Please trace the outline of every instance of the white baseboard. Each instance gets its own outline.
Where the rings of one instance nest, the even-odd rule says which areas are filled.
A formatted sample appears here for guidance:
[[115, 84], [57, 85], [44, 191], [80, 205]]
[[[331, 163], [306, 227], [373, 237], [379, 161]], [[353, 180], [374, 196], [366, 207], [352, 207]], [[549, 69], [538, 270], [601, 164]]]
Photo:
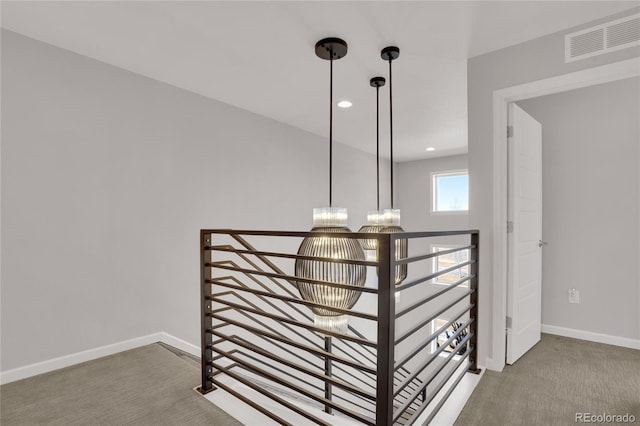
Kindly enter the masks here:
[[0, 372], [0, 384], [4, 384], [34, 376], [95, 359], [143, 346], [160, 341], [162, 333], [154, 333], [148, 335], [79, 352], [5, 371]]
[[180, 350], [195, 356], [200, 357], [201, 353], [200, 347], [187, 342], [172, 335], [161, 331], [159, 341]]
[[159, 332], [144, 336], [91, 349], [9, 370], [0, 372], [0, 384], [4, 384], [27, 378], [52, 371], [128, 350], [155, 343], [161, 342], [193, 355], [200, 356], [201, 352], [199, 347], [189, 343], [170, 334], [163, 332]]
[[604, 334], [568, 328], [542, 324], [540, 330], [544, 333], [579, 339], [618, 346], [640, 350], [640, 340]]

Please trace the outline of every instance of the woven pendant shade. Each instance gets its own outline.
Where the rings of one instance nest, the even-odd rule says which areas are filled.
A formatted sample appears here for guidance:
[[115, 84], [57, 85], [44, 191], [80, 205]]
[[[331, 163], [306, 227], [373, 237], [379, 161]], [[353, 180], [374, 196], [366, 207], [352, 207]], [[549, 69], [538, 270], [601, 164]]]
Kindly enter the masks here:
[[[360, 287], [364, 287], [366, 278], [366, 267], [362, 265], [357, 265], [320, 260], [296, 259], [295, 266], [295, 273], [298, 278], [297, 287], [303, 299], [331, 307], [343, 309], [351, 309], [358, 300], [361, 294], [359, 290], [332, 287], [332, 286], [304, 281], [304, 278]], [[299, 255], [345, 260], [365, 260], [364, 252], [358, 241], [352, 238], [330, 236], [334, 232], [351, 232], [346, 225], [346, 209], [333, 208], [314, 209], [314, 226], [311, 232], [319, 234], [304, 238], [298, 250]], [[315, 326], [335, 331], [346, 332], [347, 324], [347, 316], [328, 309], [313, 306], [312, 310], [315, 315]], [[344, 212], [344, 220], [333, 220], [320, 213], [327, 210]]]

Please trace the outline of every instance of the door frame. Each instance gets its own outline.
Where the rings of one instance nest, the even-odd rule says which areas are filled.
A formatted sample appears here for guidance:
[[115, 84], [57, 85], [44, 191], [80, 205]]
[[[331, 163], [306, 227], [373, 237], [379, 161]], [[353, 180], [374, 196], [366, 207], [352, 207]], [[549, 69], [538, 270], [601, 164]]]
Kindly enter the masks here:
[[630, 59], [510, 87], [493, 91], [493, 256], [493, 286], [492, 345], [491, 358], [486, 360], [486, 367], [495, 371], [502, 371], [505, 365], [506, 342], [507, 272], [507, 211], [508, 201], [507, 184], [508, 180], [507, 169], [507, 107], [508, 103], [610, 82], [640, 76], [640, 57]]

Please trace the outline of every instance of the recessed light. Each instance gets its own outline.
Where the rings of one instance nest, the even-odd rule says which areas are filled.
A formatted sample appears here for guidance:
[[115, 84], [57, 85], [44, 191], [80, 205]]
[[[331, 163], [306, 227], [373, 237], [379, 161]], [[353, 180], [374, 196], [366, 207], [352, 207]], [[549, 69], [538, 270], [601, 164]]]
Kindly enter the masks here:
[[435, 151], [435, 148], [433, 147], [429, 147], [427, 148], [426, 149], [427, 152]]
[[348, 108], [352, 106], [352, 104], [351, 102], [347, 100], [344, 100], [337, 103], [337, 106], [341, 108]]

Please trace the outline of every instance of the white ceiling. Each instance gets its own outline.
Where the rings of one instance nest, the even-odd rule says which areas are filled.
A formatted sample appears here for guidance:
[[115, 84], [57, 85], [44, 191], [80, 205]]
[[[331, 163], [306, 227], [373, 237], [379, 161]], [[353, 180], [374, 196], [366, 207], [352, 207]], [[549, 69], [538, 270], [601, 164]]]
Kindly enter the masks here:
[[[314, 56], [315, 41], [327, 36], [338, 36], [350, 43], [347, 57], [334, 63], [334, 100], [349, 99], [355, 104], [349, 109], [334, 109], [334, 138], [364, 151], [375, 152], [375, 90], [369, 86], [369, 78], [378, 75], [387, 76], [388, 66], [380, 57], [380, 48], [396, 44], [401, 50], [399, 59], [393, 62], [394, 88], [394, 157], [401, 161], [467, 152], [466, 62], [468, 58], [561, 30], [638, 6], [636, 1], [488, 1], [470, 2], [448, 1], [357, 1], [353, 2], [267, 1], [207, 1], [179, 2], [165, 1], [115, 2], [1, 1], [2, 27], [25, 35], [292, 125], [322, 136], [328, 136], [328, 94], [329, 64]], [[388, 90], [387, 86], [381, 90], [381, 132], [383, 144], [388, 141]], [[424, 152], [429, 145], [437, 149], [431, 153]]]

